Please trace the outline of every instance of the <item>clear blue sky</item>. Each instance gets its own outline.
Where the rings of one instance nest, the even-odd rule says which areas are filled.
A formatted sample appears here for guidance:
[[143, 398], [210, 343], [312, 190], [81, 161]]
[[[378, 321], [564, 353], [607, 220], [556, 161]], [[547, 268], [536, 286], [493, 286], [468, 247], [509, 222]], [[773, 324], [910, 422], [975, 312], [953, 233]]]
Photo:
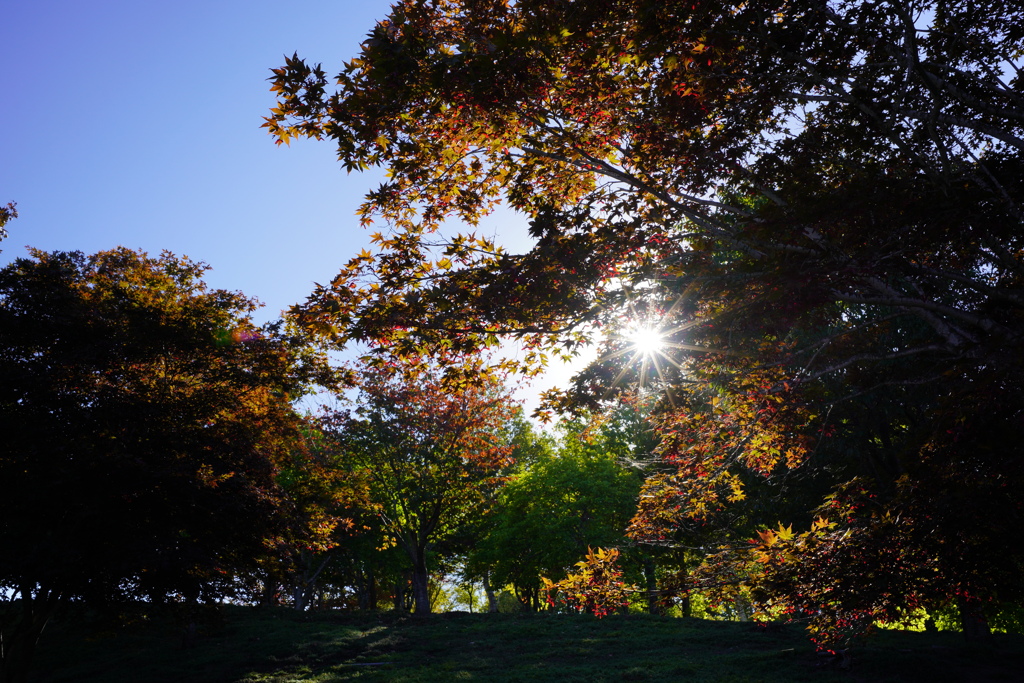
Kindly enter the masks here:
[[[260, 124], [275, 100], [268, 89], [269, 70], [295, 51], [311, 62], [321, 62], [329, 75], [339, 72], [372, 27], [390, 9], [387, 0], [311, 0], [304, 2], [269, 2], [265, 0], [179, 0], [168, 4], [135, 0], [9, 0], [0, 11], [4, 34], [0, 42], [0, 123], [4, 139], [0, 172], [0, 204], [17, 201], [20, 217], [7, 226], [11, 236], [0, 245], [0, 265], [25, 254], [24, 247], [92, 253], [120, 245], [155, 253], [165, 249], [209, 263], [208, 284], [255, 296], [267, 305], [258, 318], [276, 318], [279, 311], [305, 298], [315, 282], [329, 281], [347, 259], [370, 243], [353, 214], [364, 193], [380, 183], [380, 174], [346, 174], [338, 165], [331, 143], [294, 142], [291, 147], [276, 147]], [[505, 215], [485, 228], [501, 233], [509, 247], [522, 246], [523, 225]]]
[[370, 174], [347, 175], [339, 169], [331, 145], [302, 142], [278, 149], [259, 124], [275, 100], [268, 90], [269, 71], [294, 51], [336, 73], [389, 6], [384, 0], [323, 0], [287, 3], [252, 0], [181, 0], [167, 4], [135, 0], [11, 0], [0, 13], [5, 34], [0, 44], [3, 151], [0, 167], [0, 204], [17, 201], [20, 218], [9, 225], [0, 262], [24, 255], [25, 244], [48, 250], [79, 250], [90, 253], [120, 245], [156, 253], [165, 248], [212, 265], [208, 280], [214, 286], [240, 290], [268, 304], [261, 317], [270, 317], [308, 295], [314, 281], [328, 281], [346, 259], [368, 243], [352, 215], [363, 193], [380, 181]]

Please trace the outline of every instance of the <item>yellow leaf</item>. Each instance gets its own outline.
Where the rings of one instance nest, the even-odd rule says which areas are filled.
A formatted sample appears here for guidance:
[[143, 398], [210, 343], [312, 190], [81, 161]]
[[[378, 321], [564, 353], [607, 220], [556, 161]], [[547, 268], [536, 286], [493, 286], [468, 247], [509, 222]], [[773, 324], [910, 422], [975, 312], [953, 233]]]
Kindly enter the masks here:
[[818, 531], [818, 530], [830, 528], [835, 525], [822, 517], [817, 517], [812, 523], [812, 531]]

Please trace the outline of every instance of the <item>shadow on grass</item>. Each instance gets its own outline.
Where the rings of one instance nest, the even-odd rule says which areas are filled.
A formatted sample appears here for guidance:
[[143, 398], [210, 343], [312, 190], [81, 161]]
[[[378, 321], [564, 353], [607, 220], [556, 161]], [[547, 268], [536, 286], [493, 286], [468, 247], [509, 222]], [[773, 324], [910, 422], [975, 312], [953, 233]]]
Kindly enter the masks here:
[[966, 649], [958, 633], [881, 632], [854, 651], [852, 668], [841, 670], [815, 654], [799, 626], [784, 626], [765, 630], [741, 623], [619, 615], [600, 620], [578, 615], [441, 614], [423, 618], [389, 613], [332, 613], [301, 615], [288, 610], [225, 608], [217, 618], [202, 620], [191, 646], [183, 646], [181, 629], [171, 618], [147, 618], [143, 612], [124, 626], [82, 616], [56, 624], [41, 644], [33, 682], [100, 682], [286, 683], [296, 681], [382, 683], [425, 683], [459, 681], [485, 681], [497, 683], [594, 683], [628, 681], [780, 682], [799, 681], [901, 682], [1018, 681], [1024, 678], [1024, 638], [1000, 635], [995, 651]]

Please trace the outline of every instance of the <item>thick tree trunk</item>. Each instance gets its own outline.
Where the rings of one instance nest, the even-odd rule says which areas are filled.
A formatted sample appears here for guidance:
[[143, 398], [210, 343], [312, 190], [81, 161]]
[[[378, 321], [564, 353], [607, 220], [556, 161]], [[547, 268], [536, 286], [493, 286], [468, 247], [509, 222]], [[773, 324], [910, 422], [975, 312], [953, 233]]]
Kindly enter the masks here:
[[[681, 610], [683, 617], [688, 618], [692, 617], [692, 605], [689, 593], [687, 591], [682, 599]], [[687, 577], [687, 569], [684, 563], [681, 567], [677, 580], [680, 585], [685, 585]]]
[[268, 573], [264, 580], [259, 606], [278, 606], [280, 602], [279, 595], [280, 584], [277, 580], [271, 577]]
[[297, 611], [303, 612], [306, 606], [305, 595], [305, 587], [297, 583], [293, 588], [293, 608]]
[[357, 604], [359, 610], [368, 610], [370, 605], [369, 594], [369, 582], [365, 576], [360, 572], [357, 576], [359, 577], [356, 584], [357, 596]]
[[360, 579], [358, 585], [358, 605], [360, 610], [375, 610], [377, 607], [377, 586], [375, 574], [372, 569], [358, 572]]
[[331, 561], [332, 555], [325, 556], [314, 569], [312, 565], [313, 558], [311, 554], [304, 551], [301, 556], [302, 567], [301, 572], [297, 572], [293, 577], [295, 583], [293, 589], [293, 606], [298, 611], [305, 611], [310, 604], [316, 592], [318, 578]]
[[746, 601], [740, 596], [736, 597], [734, 604], [737, 614], [738, 621], [743, 622], [749, 622], [749, 606]]
[[429, 587], [429, 574], [426, 561], [426, 553], [425, 549], [416, 549], [415, 555], [413, 559], [413, 564], [412, 585], [414, 604], [414, 613], [420, 615], [431, 614]]
[[394, 610], [397, 612], [401, 612], [404, 608], [405, 588], [405, 584], [401, 579], [396, 581], [394, 592]]
[[488, 604], [488, 612], [493, 613], [498, 613], [498, 602], [492, 586], [491, 585], [489, 579], [489, 572], [484, 572], [483, 577], [483, 585]]
[[367, 582], [368, 584], [367, 589], [369, 606], [368, 607], [369, 610], [377, 610], [378, 595], [376, 577], [372, 569], [368, 573]]

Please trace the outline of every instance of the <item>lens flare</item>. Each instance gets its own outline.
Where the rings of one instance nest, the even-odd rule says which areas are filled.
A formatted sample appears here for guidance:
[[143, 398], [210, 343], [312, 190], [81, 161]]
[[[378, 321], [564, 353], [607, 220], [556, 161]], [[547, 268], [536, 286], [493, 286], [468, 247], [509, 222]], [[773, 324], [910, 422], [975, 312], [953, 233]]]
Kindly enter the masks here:
[[664, 347], [664, 339], [661, 333], [656, 329], [649, 327], [642, 327], [635, 329], [629, 333], [628, 338], [630, 343], [638, 353], [644, 356], [652, 356], [662, 351]]

